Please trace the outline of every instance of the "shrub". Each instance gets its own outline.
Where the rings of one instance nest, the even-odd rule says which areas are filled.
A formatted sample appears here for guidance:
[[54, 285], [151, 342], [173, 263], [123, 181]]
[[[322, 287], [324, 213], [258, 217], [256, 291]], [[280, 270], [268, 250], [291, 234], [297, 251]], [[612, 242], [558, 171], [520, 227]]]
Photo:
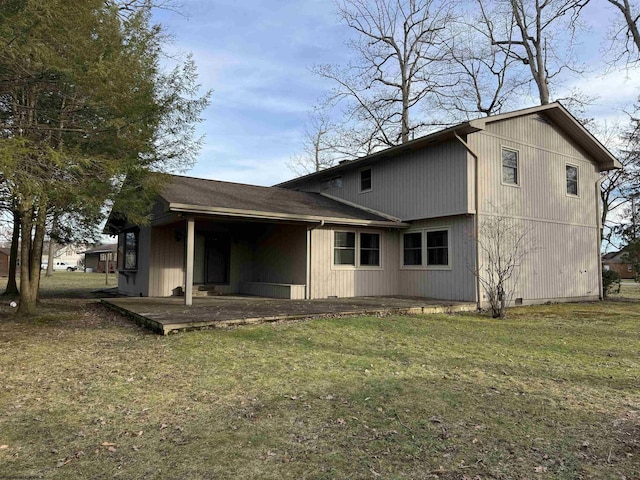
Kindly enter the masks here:
[[614, 293], [620, 293], [620, 288], [621, 282], [619, 273], [615, 271], [611, 270], [603, 270], [602, 273], [603, 297], [607, 298], [609, 294]]

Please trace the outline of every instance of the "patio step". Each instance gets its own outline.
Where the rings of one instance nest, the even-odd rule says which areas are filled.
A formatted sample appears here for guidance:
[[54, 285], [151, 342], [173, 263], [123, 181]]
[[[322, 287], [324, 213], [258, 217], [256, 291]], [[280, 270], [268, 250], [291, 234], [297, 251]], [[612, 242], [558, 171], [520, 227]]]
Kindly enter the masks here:
[[200, 285], [192, 291], [192, 296], [197, 297], [218, 296], [222, 294], [216, 290], [217, 285]]

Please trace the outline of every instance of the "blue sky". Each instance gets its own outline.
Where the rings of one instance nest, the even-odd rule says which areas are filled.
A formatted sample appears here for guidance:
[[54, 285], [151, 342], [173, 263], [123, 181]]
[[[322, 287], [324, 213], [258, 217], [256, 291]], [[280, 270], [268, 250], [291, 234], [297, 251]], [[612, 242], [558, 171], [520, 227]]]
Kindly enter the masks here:
[[[182, 0], [181, 15], [170, 11], [157, 11], [156, 18], [174, 38], [172, 48], [173, 52], [192, 53], [197, 64], [202, 87], [213, 91], [210, 104], [197, 130], [206, 137], [197, 164], [187, 173], [193, 176], [261, 185], [271, 185], [296, 176], [287, 166], [287, 161], [299, 150], [307, 113], [332, 84], [310, 73], [310, 66], [327, 63], [346, 64], [349, 53], [344, 44], [352, 33], [339, 20], [331, 0], [260, 0], [228, 1]], [[591, 2], [585, 12], [585, 22], [591, 28], [579, 49], [580, 59], [591, 66], [593, 71], [583, 77], [568, 79], [565, 90], [575, 87], [599, 99], [588, 111], [589, 115], [612, 122], [624, 116], [624, 109], [630, 108], [640, 92], [640, 72], [618, 69], [603, 76], [601, 41], [608, 28], [611, 9], [603, 2]], [[532, 102], [524, 99], [522, 107], [531, 106]]]

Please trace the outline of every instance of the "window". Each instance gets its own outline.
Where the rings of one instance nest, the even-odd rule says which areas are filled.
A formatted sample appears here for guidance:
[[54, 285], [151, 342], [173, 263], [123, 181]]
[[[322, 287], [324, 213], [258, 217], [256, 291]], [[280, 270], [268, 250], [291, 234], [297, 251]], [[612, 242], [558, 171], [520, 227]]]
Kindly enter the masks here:
[[366, 192], [372, 190], [372, 173], [371, 168], [367, 168], [360, 171], [360, 192]]
[[118, 254], [119, 264], [119, 268], [123, 270], [136, 270], [138, 266], [137, 264], [138, 242], [138, 231], [129, 231], [120, 235], [119, 240], [119, 250]]
[[566, 188], [567, 194], [577, 196], [578, 194], [578, 167], [571, 165], [566, 165]]
[[633, 270], [633, 269], [632, 265], [628, 265], [627, 270], [628, 272], [632, 272]]
[[322, 182], [322, 190], [324, 190], [337, 189], [342, 188], [343, 185], [341, 176], [337, 176]]
[[519, 185], [518, 158], [518, 151], [502, 148], [502, 181], [504, 184], [515, 185]]
[[449, 250], [448, 243], [448, 230], [440, 230], [436, 231], [426, 231], [427, 243], [427, 266], [449, 266], [448, 251]]
[[422, 266], [422, 232], [416, 232], [414, 233], [408, 233], [403, 235], [403, 265], [408, 266]]
[[351, 265], [355, 266], [355, 232], [334, 232], [334, 265]]
[[376, 233], [360, 233], [360, 266], [380, 266], [380, 235]]
[[401, 267], [409, 268], [434, 269], [447, 269], [452, 268], [449, 259], [449, 227], [441, 227], [438, 229], [426, 229], [419, 231], [404, 233], [402, 241], [402, 262]]

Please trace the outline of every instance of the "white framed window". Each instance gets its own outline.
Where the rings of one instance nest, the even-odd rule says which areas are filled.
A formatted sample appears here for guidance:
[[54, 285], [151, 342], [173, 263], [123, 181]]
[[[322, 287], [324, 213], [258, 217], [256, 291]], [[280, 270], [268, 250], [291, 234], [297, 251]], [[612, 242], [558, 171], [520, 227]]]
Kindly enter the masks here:
[[579, 177], [578, 166], [570, 164], [566, 164], [565, 168], [566, 180], [566, 191], [567, 195], [572, 196], [579, 196]]
[[449, 267], [449, 229], [444, 229], [442, 230], [428, 230], [426, 233], [427, 257], [427, 266]]
[[335, 230], [333, 236], [333, 268], [344, 268], [381, 269], [382, 261], [381, 247], [382, 243], [381, 233], [377, 232], [353, 230], [354, 231], [339, 231]]
[[422, 232], [411, 232], [403, 234], [403, 266], [422, 266]]
[[435, 227], [419, 230], [406, 232], [402, 233], [401, 254], [402, 261], [401, 268], [406, 269], [420, 269], [447, 270], [451, 269], [451, 260], [450, 227]]
[[380, 233], [370, 233], [360, 232], [359, 237], [359, 262], [360, 266], [373, 266], [380, 267]]
[[347, 265], [356, 266], [356, 260], [355, 256], [356, 250], [355, 242], [356, 236], [355, 232], [341, 231], [334, 231], [334, 265], [338, 266]]
[[368, 192], [372, 190], [372, 171], [371, 167], [365, 167], [359, 171], [359, 175], [360, 187], [359, 192], [362, 193]]
[[510, 148], [502, 147], [502, 184], [507, 185], [516, 186], [520, 186], [519, 151]]

